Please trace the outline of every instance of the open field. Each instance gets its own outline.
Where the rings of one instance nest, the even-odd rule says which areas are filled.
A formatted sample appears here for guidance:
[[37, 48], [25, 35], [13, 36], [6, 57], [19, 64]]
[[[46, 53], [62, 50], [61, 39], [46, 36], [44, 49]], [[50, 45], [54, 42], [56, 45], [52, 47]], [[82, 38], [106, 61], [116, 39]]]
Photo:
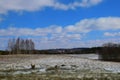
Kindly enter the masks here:
[[[0, 80], [119, 80], [120, 78], [120, 63], [118, 62], [106, 62], [95, 60], [91, 60], [79, 55], [69, 55], [63, 54], [65, 55], [1, 55], [0, 58]], [[35, 65], [35, 69], [31, 69], [31, 64], [33, 64]]]

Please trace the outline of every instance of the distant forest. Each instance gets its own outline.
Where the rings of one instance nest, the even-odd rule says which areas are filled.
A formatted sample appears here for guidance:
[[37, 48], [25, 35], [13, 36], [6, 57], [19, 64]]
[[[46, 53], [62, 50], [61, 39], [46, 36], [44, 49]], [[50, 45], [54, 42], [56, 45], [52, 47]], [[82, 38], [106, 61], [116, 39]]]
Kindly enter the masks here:
[[16, 39], [9, 39], [8, 44], [7, 50], [5, 51], [0, 51], [1, 56], [2, 55], [19, 54], [90, 54], [92, 53], [99, 54], [99, 58], [100, 60], [115, 61], [120, 61], [120, 44], [110, 43], [103, 44], [101, 47], [83, 48], [79, 48], [65, 49], [57, 49], [41, 50], [37, 50], [35, 49], [35, 45], [33, 41], [30, 39], [24, 39], [18, 38]]

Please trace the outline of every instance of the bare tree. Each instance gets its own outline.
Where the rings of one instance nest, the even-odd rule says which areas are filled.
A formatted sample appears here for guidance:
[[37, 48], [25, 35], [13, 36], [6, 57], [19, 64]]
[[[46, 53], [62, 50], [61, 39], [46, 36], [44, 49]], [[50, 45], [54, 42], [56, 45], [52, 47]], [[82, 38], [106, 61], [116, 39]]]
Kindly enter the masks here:
[[15, 52], [15, 39], [9, 39], [8, 44], [8, 50], [10, 54], [14, 54]]
[[30, 39], [31, 40], [27, 39], [25, 40], [23, 39], [18, 38], [16, 39], [9, 39], [8, 44], [8, 49], [9, 53], [14, 54], [26, 53], [24, 54], [32, 53], [32, 50], [33, 52], [35, 45], [34, 47], [34, 42]]
[[16, 54], [19, 54], [20, 52], [20, 38], [17, 38], [16, 41], [15, 45], [16, 49]]
[[7, 49], [9, 52], [9, 54], [11, 54], [12, 48], [12, 40], [10, 38], [8, 41], [8, 45]]
[[35, 45], [34, 47], [34, 43], [30, 38], [29, 43], [29, 47], [30, 53], [33, 53], [34, 49]]

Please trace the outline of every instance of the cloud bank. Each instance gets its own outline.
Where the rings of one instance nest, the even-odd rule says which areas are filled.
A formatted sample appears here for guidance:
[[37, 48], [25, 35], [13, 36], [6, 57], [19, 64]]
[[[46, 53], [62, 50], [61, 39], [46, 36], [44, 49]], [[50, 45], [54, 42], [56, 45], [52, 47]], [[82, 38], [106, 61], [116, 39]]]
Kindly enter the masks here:
[[36, 48], [40, 48], [39, 47], [43, 49], [46, 48], [62, 48], [66, 47], [68, 48], [72, 47], [93, 46], [91, 45], [95, 46], [99, 45], [107, 41], [108, 43], [108, 41], [111, 42], [113, 41], [114, 42], [118, 40], [119, 39], [106, 40], [106, 41], [102, 40], [85, 41], [83, 41], [81, 40], [85, 37], [85, 33], [86, 34], [93, 31], [97, 30], [98, 31], [102, 31], [107, 33], [103, 33], [103, 36], [120, 36], [120, 32], [117, 32], [113, 33], [109, 32], [109, 30], [113, 30], [116, 31], [120, 30], [120, 17], [99, 17], [101, 18], [84, 19], [75, 23], [76, 24], [65, 26], [59, 26], [55, 25], [49, 26], [45, 28], [43, 28], [39, 27], [34, 29], [30, 28], [22, 28], [10, 27], [6, 29], [0, 29], [0, 36], [3, 37], [8, 37], [12, 36], [16, 37], [20, 37], [24, 36], [25, 37], [29, 37], [33, 39], [36, 43], [37, 44], [41, 44]]
[[9, 11], [17, 11], [15, 12], [20, 11], [37, 11], [47, 7], [51, 7], [51, 8], [63, 10], [76, 9], [77, 7], [81, 7], [82, 8], [94, 6], [102, 2], [102, 0], [74, 0], [74, 2], [72, 3], [65, 4], [60, 2], [59, 0], [0, 0], [0, 13], [3, 14], [8, 12]]
[[[90, 32], [94, 30], [99, 30], [103, 31], [110, 30], [116, 30], [120, 29], [120, 17], [104, 17], [100, 18], [86, 19], [84, 19], [80, 21], [75, 23], [76, 24], [65, 26], [59, 26], [55, 25], [49, 26], [45, 28], [41, 28], [39, 27], [34, 29], [28, 28], [22, 28], [10, 27], [6, 29], [0, 29], [0, 36], [45, 36], [50, 35], [55, 36], [59, 37], [58, 36], [61, 38], [62, 37], [73, 37], [74, 39], [75, 35], [77, 39], [78, 35], [80, 37], [79, 33], [80, 34], [82, 34]], [[111, 35], [108, 33], [106, 33], [106, 35]], [[115, 35], [117, 34], [116, 32]]]
[[120, 32], [105, 32], [104, 35], [109, 37], [113, 37], [120, 36]]
[[120, 29], [120, 17], [102, 17], [100, 18], [86, 19], [80, 21], [73, 25], [71, 25], [67, 27], [66, 28], [67, 31], [74, 32], [89, 32], [93, 30], [115, 30]]

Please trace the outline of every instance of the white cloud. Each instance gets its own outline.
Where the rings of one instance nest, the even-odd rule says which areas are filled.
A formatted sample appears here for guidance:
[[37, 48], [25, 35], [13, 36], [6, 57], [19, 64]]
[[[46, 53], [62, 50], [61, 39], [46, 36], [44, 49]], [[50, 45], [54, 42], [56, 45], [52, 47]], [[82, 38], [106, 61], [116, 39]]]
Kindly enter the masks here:
[[76, 9], [78, 7], [85, 7], [83, 8], [88, 7], [90, 7], [98, 4], [102, 2], [102, 0], [81, 0], [81, 2], [77, 0], [78, 1], [76, 1], [72, 3], [67, 4], [67, 5], [62, 3], [56, 2], [54, 6], [54, 8], [65, 10], [72, 9]]
[[43, 8], [44, 7], [52, 6], [54, 2], [54, 0], [0, 0], [0, 11], [1, 13], [5, 13], [9, 11], [35, 11]]
[[[99, 39], [94, 40], [80, 41], [82, 40], [76, 41], [72, 41], [68, 40], [68, 41], [61, 40], [57, 41], [59, 40], [54, 40], [50, 41], [49, 39], [44, 37], [45, 38], [38, 38], [28, 37], [30, 38], [35, 42], [36, 48], [37, 49], [49, 49], [64, 48], [71, 48], [86, 47], [91, 47], [102, 46], [102, 44], [110, 42], [115, 43], [120, 43], [120, 38], [115, 38], [107, 39], [103, 39], [99, 40]], [[0, 38], [0, 40], [1, 44], [0, 49], [7, 49], [7, 42], [10, 37], [3, 37], [5, 38]]]
[[7, 29], [0, 29], [0, 36], [44, 36], [48, 34], [54, 34], [61, 33], [62, 29], [62, 27], [58, 26], [51, 26], [47, 28], [38, 28], [34, 29], [28, 28], [20, 28], [10, 27]]
[[65, 10], [74, 9], [78, 7], [90, 7], [98, 4], [102, 2], [102, 0], [75, 0], [75, 2], [66, 4], [62, 3], [61, 4], [59, 0], [0, 0], [0, 13], [7, 13], [9, 11], [35, 11], [40, 10], [46, 7], [52, 7], [50, 8]]
[[74, 3], [73, 7], [89, 7], [95, 5], [96, 5], [102, 2], [102, 0], [82, 0], [82, 2], [81, 3], [77, 2]]
[[77, 32], [84, 33], [89, 32], [93, 30], [115, 30], [120, 29], [120, 17], [101, 17], [103, 18], [98, 18], [88, 19], [84, 19], [74, 24], [75, 25], [66, 26], [66, 31], [71, 32]]
[[116, 32], [112, 33], [108, 32], [105, 32], [104, 35], [107, 36], [113, 37], [118, 36], [120, 36], [120, 32]]
[[[38, 38], [34, 39], [36, 38], [33, 39], [34, 41], [37, 46], [35, 47], [38, 49], [49, 49], [64, 48], [71, 48], [86, 47], [96, 47], [101, 46], [106, 43], [112, 42], [113, 43], [120, 43], [120, 38], [116, 38], [104, 39], [99, 40], [101, 39], [92, 40], [81, 41], [83, 40], [74, 41], [66, 40], [64, 42], [64, 38], [63, 40], [56, 41], [56, 40], [49, 41], [48, 39], [45, 41], [44, 42], [45, 38], [44, 40], [40, 38]], [[40, 45], [37, 45], [38, 43]]]
[[4, 37], [6, 38], [1, 38], [0, 36], [0, 50], [4, 50], [7, 49], [7, 44], [8, 38]]

